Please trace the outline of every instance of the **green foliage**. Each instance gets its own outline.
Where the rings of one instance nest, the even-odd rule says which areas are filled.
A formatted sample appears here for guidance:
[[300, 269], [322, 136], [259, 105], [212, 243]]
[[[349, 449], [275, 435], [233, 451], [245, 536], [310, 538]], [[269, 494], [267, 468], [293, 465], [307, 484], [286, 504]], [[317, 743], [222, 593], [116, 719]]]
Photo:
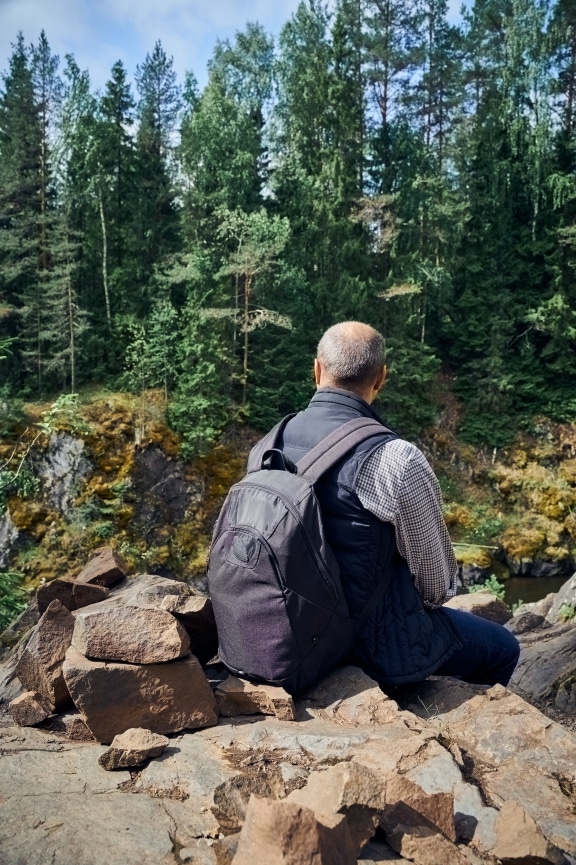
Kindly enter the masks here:
[[511, 608], [513, 614], [525, 603], [520, 599], [512, 603]]
[[36, 425], [40, 430], [47, 435], [51, 435], [55, 432], [63, 429], [80, 434], [90, 432], [90, 427], [82, 418], [80, 412], [81, 405], [79, 394], [61, 394], [41, 416], [41, 421]]
[[573, 604], [563, 603], [559, 611], [559, 618], [563, 621], [572, 621], [576, 616], [576, 605]]
[[159, 42], [137, 67], [135, 96], [122, 62], [115, 63], [102, 93], [92, 93], [89, 76], [68, 56], [62, 78], [44, 32], [34, 47], [18, 35], [0, 85], [0, 359], [3, 374], [0, 427], [9, 429], [14, 413], [9, 397], [43, 396], [93, 383], [126, 384], [134, 391], [163, 387], [169, 416], [191, 451], [204, 448], [231, 420], [245, 419], [264, 427], [308, 398], [313, 351], [324, 328], [342, 319], [363, 319], [386, 333], [391, 377], [380, 402], [388, 421], [409, 437], [418, 434], [437, 414], [434, 380], [441, 367], [449, 373], [464, 405], [461, 436], [481, 446], [505, 446], [523, 420], [541, 412], [564, 422], [576, 419], [576, 228], [575, 17], [571, 0], [556, 0], [550, 7], [535, 0], [480, 0], [464, 11], [460, 27], [449, 24], [447, 0], [371, 3], [337, 0], [330, 7], [313, 0], [299, 4], [276, 43], [255, 23], [215, 46], [206, 86], [200, 91], [191, 73], [181, 90], [172, 63]]
[[501, 600], [504, 600], [505, 594], [505, 586], [500, 582], [493, 573], [483, 584], [468, 586], [468, 593], [487, 592], [494, 595]]
[[11, 572], [0, 572], [0, 632], [4, 631], [26, 607], [28, 599], [28, 593], [21, 587], [22, 577], [20, 574]]

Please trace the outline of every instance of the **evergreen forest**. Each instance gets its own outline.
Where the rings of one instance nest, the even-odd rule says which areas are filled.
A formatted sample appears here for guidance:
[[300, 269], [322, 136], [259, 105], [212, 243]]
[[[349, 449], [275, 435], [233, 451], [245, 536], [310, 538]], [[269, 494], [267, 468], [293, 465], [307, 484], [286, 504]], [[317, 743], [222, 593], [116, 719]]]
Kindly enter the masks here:
[[163, 391], [168, 419], [189, 454], [200, 452], [233, 421], [266, 429], [284, 413], [303, 407], [311, 393], [311, 361], [323, 329], [344, 318], [367, 321], [385, 334], [390, 378], [379, 405], [387, 421], [406, 435], [415, 435], [438, 416], [440, 387], [452, 391], [463, 406], [460, 434], [467, 441], [495, 446], [505, 444], [521, 424], [539, 415], [562, 421], [576, 420], [576, 5], [575, 0], [476, 0], [455, 25], [448, 18], [446, 0], [336, 0], [329, 11], [319, 0], [305, 0], [274, 41], [256, 22], [214, 47], [206, 85], [201, 91], [192, 72], [181, 82], [159, 41], [132, 74], [118, 61], [101, 92], [72, 56], [55, 57], [45, 33], [31, 46], [18, 33], [0, 85], [0, 425], [6, 430], [20, 400], [41, 400], [103, 387], [141, 393], [152, 387]]

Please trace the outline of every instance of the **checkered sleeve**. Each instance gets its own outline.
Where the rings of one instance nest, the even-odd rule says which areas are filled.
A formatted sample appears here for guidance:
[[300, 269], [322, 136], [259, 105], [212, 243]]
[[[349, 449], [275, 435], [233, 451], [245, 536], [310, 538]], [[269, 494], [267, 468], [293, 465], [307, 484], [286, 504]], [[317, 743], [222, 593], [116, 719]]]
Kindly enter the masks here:
[[431, 607], [440, 606], [456, 593], [457, 566], [447, 528], [443, 518], [441, 494], [437, 479], [422, 452], [412, 444], [400, 439], [394, 439], [384, 444], [366, 459], [357, 477], [356, 492], [363, 506], [380, 519], [394, 525], [398, 550], [408, 563], [416, 587], [424, 603]]

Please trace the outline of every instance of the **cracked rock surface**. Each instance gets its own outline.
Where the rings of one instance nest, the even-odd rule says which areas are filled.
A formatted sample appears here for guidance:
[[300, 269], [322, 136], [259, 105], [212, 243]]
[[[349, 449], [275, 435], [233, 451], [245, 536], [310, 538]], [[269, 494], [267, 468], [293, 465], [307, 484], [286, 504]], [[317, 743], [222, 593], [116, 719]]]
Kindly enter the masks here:
[[[469, 863], [532, 862], [570, 865], [576, 861], [576, 737], [506, 689], [471, 686], [452, 680], [431, 680], [403, 694], [402, 707], [375, 689], [372, 681], [352, 668], [329, 676], [306, 700], [296, 701], [296, 721], [284, 721], [268, 715], [221, 717], [217, 726], [172, 735], [165, 751], [142, 769], [107, 771], [98, 763], [106, 748], [95, 742], [75, 742], [66, 737], [66, 728], [47, 721], [41, 728], [15, 727], [4, 702], [0, 707], [0, 862], [12, 865], [228, 865], [244, 861], [274, 815], [290, 821], [293, 805], [276, 813], [270, 803], [305, 803], [310, 838], [320, 831], [325, 851], [340, 837], [344, 816], [355, 840], [353, 862]], [[271, 861], [297, 862], [287, 848]], [[242, 842], [247, 813], [250, 835]]]

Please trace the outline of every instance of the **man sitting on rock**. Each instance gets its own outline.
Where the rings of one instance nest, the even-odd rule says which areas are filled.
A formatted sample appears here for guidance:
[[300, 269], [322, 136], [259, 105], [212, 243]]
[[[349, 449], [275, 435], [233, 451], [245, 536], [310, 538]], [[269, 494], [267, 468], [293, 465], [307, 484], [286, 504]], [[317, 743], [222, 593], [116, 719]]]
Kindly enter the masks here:
[[[322, 477], [316, 486], [327, 537], [338, 559], [344, 591], [352, 616], [359, 616], [384, 572], [393, 574], [384, 596], [364, 626], [355, 647], [353, 661], [384, 686], [421, 681], [431, 674], [453, 676], [478, 684], [507, 684], [518, 661], [519, 643], [504, 627], [466, 612], [442, 607], [456, 592], [457, 565], [442, 513], [441, 496], [437, 479], [421, 451], [410, 442], [384, 434], [382, 442], [375, 445], [373, 438], [359, 445]], [[307, 408], [288, 422], [280, 446], [294, 463], [336, 428], [354, 418], [365, 417], [382, 422], [370, 405], [386, 381], [386, 368], [383, 362], [383, 337], [370, 326], [357, 322], [344, 322], [329, 328], [320, 340], [314, 370], [317, 391]]]

